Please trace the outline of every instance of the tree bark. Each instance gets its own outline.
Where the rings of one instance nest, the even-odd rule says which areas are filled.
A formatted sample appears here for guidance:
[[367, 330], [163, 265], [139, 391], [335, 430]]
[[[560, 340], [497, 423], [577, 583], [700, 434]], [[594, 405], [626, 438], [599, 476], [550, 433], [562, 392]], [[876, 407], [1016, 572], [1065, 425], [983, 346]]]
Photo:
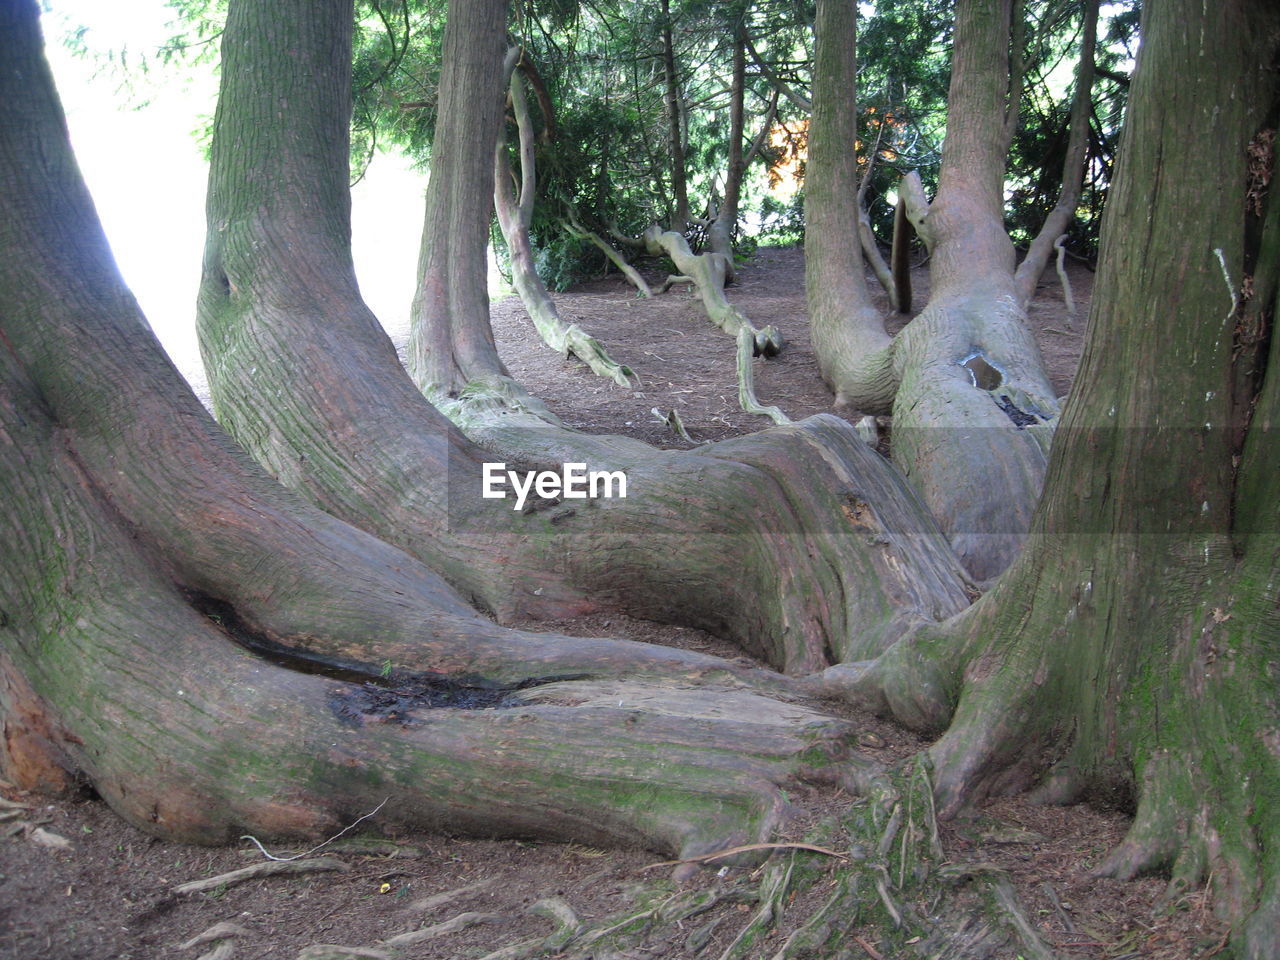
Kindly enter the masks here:
[[661, 0], [661, 34], [664, 81], [664, 101], [668, 130], [668, 150], [670, 163], [672, 196], [674, 207], [669, 229], [682, 235], [688, 227], [690, 212], [687, 189], [687, 179], [683, 132], [681, 118], [682, 112], [679, 79], [675, 54], [674, 27], [669, 0]]
[[740, 19], [735, 26], [731, 52], [730, 114], [725, 181], [723, 197], [708, 230], [708, 245], [711, 251], [727, 258], [732, 272], [733, 251], [732, 236], [737, 224], [741, 187], [747, 163], [744, 157], [743, 142], [745, 127], [744, 115], [745, 87], [745, 27]]
[[[1280, 548], [1275, 429], [1280, 417], [1280, 339], [1271, 334], [1280, 268], [1280, 211], [1271, 182], [1280, 85], [1274, 70], [1280, 10], [1262, 0], [1237, 0], [1211, 9], [1190, 0], [1165, 0], [1145, 8], [1142, 43], [1121, 162], [1105, 217], [1103, 249], [1084, 359], [1054, 450], [1028, 549], [991, 592], [962, 616], [893, 649], [856, 681], [879, 707], [946, 734], [931, 748], [940, 810], [949, 814], [983, 795], [1017, 789], [1043, 773], [1040, 796], [1060, 802], [1087, 795], [1136, 796], [1136, 818], [1125, 840], [1098, 869], [1118, 877], [1168, 870], [1171, 900], [1210, 878], [1219, 914], [1231, 920], [1238, 956], [1258, 959], [1280, 955], [1280, 769], [1274, 639], [1280, 626]], [[1212, 143], [1218, 162], [1207, 165], [1196, 143]]]
[[910, 217], [931, 250], [932, 296], [922, 313], [891, 339], [868, 301], [858, 249], [856, 209], [837, 199], [857, 189], [850, 144], [856, 132], [853, 109], [840, 99], [855, 81], [853, 6], [833, 0], [819, 7], [820, 68], [815, 71], [815, 98], [808, 194], [811, 204], [806, 288], [820, 366], [839, 399], [868, 413], [894, 413], [894, 459], [936, 517], [971, 575], [985, 582], [1003, 571], [1021, 547], [1043, 480], [1047, 448], [1059, 408], [1015, 292], [1013, 247], [1003, 227], [1004, 137], [991, 134], [1005, 129], [1010, 78], [1008, 54], [1011, 0], [960, 0], [957, 7], [946, 137], [937, 199], [929, 208], [917, 183], [903, 183]]
[[[523, 85], [523, 72], [518, 65], [525, 54], [517, 47], [507, 53], [504, 74], [509, 76], [509, 98], [516, 125], [519, 150], [520, 176], [517, 184], [512, 170], [505, 136], [498, 136], [495, 146], [494, 173], [494, 203], [499, 224], [509, 251], [513, 285], [540, 336], [546, 344], [564, 356], [574, 355], [598, 375], [609, 378], [622, 387], [630, 386], [631, 370], [612, 360], [600, 343], [575, 324], [565, 324], [537, 270], [530, 234], [537, 185], [535, 136]], [[544, 115], [551, 106], [548, 97], [544, 105]]]
[[[208, 259], [226, 273], [205, 275], [200, 319], [216, 406], [229, 431], [280, 480], [330, 512], [405, 550], [435, 569], [469, 600], [500, 617], [564, 617], [599, 609], [620, 609], [646, 618], [694, 624], [729, 637], [790, 672], [801, 673], [884, 646], [919, 619], [947, 615], [967, 603], [962, 576], [919, 505], [889, 467], [846, 426], [825, 417], [788, 430], [689, 453], [656, 451], [639, 442], [588, 437], [522, 415], [505, 405], [472, 407], [468, 427], [484, 446], [477, 447], [430, 406], [399, 366], [392, 347], [351, 282], [344, 207], [292, 230], [321, 203], [309, 184], [343, 179], [308, 164], [345, 165], [345, 154], [311, 147], [344, 137], [347, 120], [338, 97], [348, 69], [342, 51], [308, 33], [252, 49], [260, 73], [229, 59], [215, 126]], [[566, 462], [585, 462], [591, 470], [624, 470], [629, 478], [627, 499], [540, 500], [517, 512], [509, 500], [482, 499], [482, 464], [499, 461], [524, 469], [554, 469]], [[293, 68], [279, 51], [316, 48], [323, 62], [310, 69], [315, 99], [279, 117], [269, 73]], [[257, 189], [270, 183], [275, 204], [299, 204], [265, 219]], [[237, 135], [240, 129], [270, 129], [280, 145]], [[226, 40], [232, 58], [240, 41], [234, 29]], [[257, 171], [254, 182], [236, 179], [244, 167]], [[854, 511], [854, 501], [871, 503], [871, 513]], [[318, 90], [315, 77], [330, 77], [328, 90]], [[735, 558], [731, 575], [725, 573], [726, 552]], [[482, 154], [492, 164], [492, 143]]]
[[806, 180], [805, 286], [812, 339], [821, 374], [835, 393], [837, 406], [849, 406], [870, 414], [889, 413], [900, 381], [894, 368], [892, 342], [867, 290], [860, 244], [857, 203], [858, 181], [854, 143], [857, 137], [855, 29], [856, 5], [848, 0], [818, 0], [815, 22], [816, 43], [813, 98]]
[[1082, 189], [1088, 150], [1094, 67], [1099, 0], [1085, 0], [1081, 46], [1070, 118], [1068, 141], [1063, 165], [1062, 186], [1058, 200], [1016, 271], [1015, 280], [1023, 310], [1027, 309], [1035, 294], [1036, 287], [1055, 248], [1055, 244], [1074, 220]]
[[639, 297], [651, 298], [653, 293], [647, 282], [626, 260], [619, 252], [598, 234], [584, 226], [578, 221], [575, 214], [571, 211], [569, 217], [561, 222], [567, 233], [579, 239], [586, 239], [599, 249], [606, 257], [636, 289]]
[[[76, 166], [40, 42], [35, 2], [0, 4], [0, 284], [0, 492], [8, 506], [0, 519], [0, 774], [23, 789], [88, 783], [127, 820], [157, 835], [198, 842], [225, 842], [247, 830], [262, 837], [325, 837], [385, 800], [380, 825], [649, 845], [686, 855], [768, 835], [788, 813], [782, 786], [798, 776], [859, 784], [844, 759], [850, 728], [795, 702], [784, 679], [683, 651], [504, 630], [474, 613], [435, 575], [407, 555], [303, 503], [270, 480], [219, 430], [164, 356], [117, 272]], [[340, 100], [350, 84], [317, 68], [349, 56], [350, 5], [298, 0], [297, 9], [232, 4], [227, 36], [260, 39], [315, 87]], [[232, 298], [253, 283], [225, 246], [212, 252]], [[277, 228], [332, 227], [330, 210], [310, 221], [280, 220], [280, 208], [259, 212]], [[304, 167], [311, 159], [282, 149], [277, 163]], [[351, 278], [340, 276], [313, 293], [322, 299]], [[220, 223], [231, 236], [245, 225]]]
[[510, 383], [510, 377], [497, 354], [490, 325], [468, 323], [467, 318], [480, 314], [487, 317], [488, 299], [484, 254], [493, 210], [490, 156], [501, 129], [503, 86], [493, 81], [506, 49], [507, 0], [453, 0], [449, 5], [442, 57], [436, 142], [453, 145], [454, 149], [433, 151], [418, 275], [419, 283], [412, 306], [408, 364], [416, 384], [431, 395], [456, 398], [471, 381]]

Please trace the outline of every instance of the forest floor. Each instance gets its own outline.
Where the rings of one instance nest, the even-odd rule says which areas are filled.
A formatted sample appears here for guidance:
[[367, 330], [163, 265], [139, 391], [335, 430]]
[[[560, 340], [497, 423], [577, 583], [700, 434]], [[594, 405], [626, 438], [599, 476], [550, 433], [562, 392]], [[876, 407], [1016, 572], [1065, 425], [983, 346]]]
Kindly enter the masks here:
[[[17, 960], [294, 959], [317, 943], [387, 950], [387, 938], [464, 916], [390, 956], [420, 960], [484, 957], [504, 944], [552, 933], [554, 922], [530, 908], [549, 897], [569, 906], [584, 924], [632, 914], [684, 890], [715, 890], [725, 894], [713, 909], [677, 925], [640, 925], [625, 946], [599, 958], [719, 957], [755, 911], [733, 891], [752, 889], [752, 868], [704, 869], [678, 885], [667, 868], [646, 870], [662, 857], [640, 850], [604, 851], [578, 845], [426, 836], [397, 837], [387, 848], [328, 847], [346, 871], [268, 877], [188, 895], [173, 893], [174, 886], [263, 861], [247, 840], [234, 848], [211, 849], [158, 841], [128, 826], [92, 797], [52, 803], [0, 784], [0, 956]], [[512, 373], [573, 428], [634, 436], [660, 446], [687, 446], [663, 420], [675, 407], [694, 441], [711, 441], [765, 428], [769, 422], [737, 408], [733, 342], [708, 321], [683, 288], [646, 302], [612, 276], [556, 297], [565, 319], [578, 322], [639, 376], [633, 389], [619, 388], [543, 347], [515, 297], [494, 305], [493, 317], [498, 346]], [[1126, 811], [1083, 805], [1041, 808], [1016, 798], [988, 802], [976, 817], [943, 824], [941, 840], [949, 859], [985, 861], [1007, 872], [1029, 919], [1061, 958], [1184, 960], [1212, 955], [1224, 941], [1204, 891], [1191, 891], [1167, 909], [1156, 910], [1166, 884], [1157, 877], [1127, 883], [1094, 877], [1089, 872], [1128, 829]], [[818, 377], [806, 331], [801, 251], [763, 247], [742, 269], [729, 297], [757, 322], [777, 324], [789, 341], [780, 357], [755, 361], [759, 398], [796, 418], [831, 410], [831, 397]], [[1057, 390], [1066, 394], [1079, 356], [1092, 275], [1077, 265], [1070, 269], [1079, 315], [1070, 322], [1056, 278], [1049, 274], [1030, 315]], [[585, 635], [607, 634], [737, 656], [737, 648], [701, 632], [613, 616], [544, 624], [541, 628]], [[911, 735], [873, 717], [850, 714], [862, 725], [864, 752], [892, 763], [925, 745]], [[748, 957], [770, 957], [825, 893], [821, 882], [786, 909], [776, 929]], [[791, 796], [806, 822], [842, 812], [851, 799], [825, 790]], [[850, 929], [842, 957], [900, 958], [869, 929]], [[185, 942], [224, 921], [243, 929], [217, 949]], [[916, 271], [916, 304], [927, 299], [927, 273]], [[1022, 952], [1011, 947], [996, 960], [1015, 960]], [[362, 824], [377, 835], [377, 817]], [[188, 369], [199, 360], [175, 358]]]

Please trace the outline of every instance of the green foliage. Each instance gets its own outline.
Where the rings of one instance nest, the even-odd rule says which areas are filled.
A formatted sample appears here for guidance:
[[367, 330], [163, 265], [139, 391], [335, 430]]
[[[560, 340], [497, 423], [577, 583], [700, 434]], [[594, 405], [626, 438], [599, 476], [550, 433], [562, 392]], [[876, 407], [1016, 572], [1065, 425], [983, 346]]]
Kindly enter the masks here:
[[599, 276], [608, 264], [603, 255], [589, 242], [560, 232], [554, 235], [549, 242], [538, 245], [535, 265], [540, 277], [550, 290], [563, 291], [586, 280]]
[[[808, 111], [774, 89], [783, 84], [801, 100], [811, 90], [814, 0], [667, 0], [668, 24], [660, 0], [512, 0], [511, 33], [543, 80], [555, 116], [544, 117], [537, 96], [529, 99], [538, 129], [538, 194], [532, 231], [540, 273], [554, 290], [599, 274], [605, 262], [595, 246], [569, 235], [563, 223], [571, 216], [603, 237], [613, 228], [631, 237], [671, 216], [671, 166], [664, 98], [663, 29], [669, 25], [676, 60], [691, 213], [702, 218], [715, 208], [726, 178], [729, 88], [733, 37], [741, 25], [752, 42], [747, 61], [745, 138], [748, 146], [765, 122], [771, 96], [779, 101], [764, 148], [743, 182], [740, 241], [755, 235], [767, 244], [801, 240], [804, 220], [801, 197], [775, 189], [784, 161], [802, 173]], [[953, 0], [877, 0], [859, 4], [858, 160], [870, 173], [864, 200], [876, 234], [887, 242], [892, 230], [893, 196], [902, 173], [915, 169], [930, 192], [936, 185], [945, 120], [953, 12]], [[447, 0], [356, 0], [353, 73], [352, 168], [355, 181], [378, 148], [400, 148], [423, 164], [430, 158]], [[1016, 240], [1034, 236], [1059, 191], [1081, 7], [1075, 0], [1026, 0], [1023, 46], [1027, 74], [1019, 124], [1009, 158], [1009, 228]], [[1113, 166], [1136, 38], [1139, 0], [1104, 5], [1085, 190], [1069, 241], [1074, 250], [1092, 255]], [[214, 58], [227, 0], [171, 0], [181, 27], [160, 55], [170, 58]], [[689, 233], [695, 248], [702, 230], [696, 225]]]
[[[1010, 148], [1009, 169], [1010, 196], [1006, 218], [1014, 242], [1029, 243], [1056, 202], [1061, 188], [1079, 45], [1080, 20], [1075, 4], [1048, 4], [1037, 25], [1042, 35], [1037, 42], [1020, 113], [1020, 123]], [[1095, 259], [1102, 212], [1112, 176], [1121, 121], [1127, 101], [1127, 70], [1136, 51], [1138, 4], [1108, 4], [1109, 17], [1102, 22], [1095, 60], [1097, 68], [1092, 95], [1093, 102], [1083, 195], [1068, 231], [1067, 246], [1082, 256]], [[1056, 8], [1059, 17], [1051, 19]]]
[[760, 211], [762, 223], [758, 238], [760, 245], [779, 246], [803, 243], [805, 226], [804, 205], [804, 193], [800, 190], [790, 200], [782, 201], [768, 195], [761, 200]]

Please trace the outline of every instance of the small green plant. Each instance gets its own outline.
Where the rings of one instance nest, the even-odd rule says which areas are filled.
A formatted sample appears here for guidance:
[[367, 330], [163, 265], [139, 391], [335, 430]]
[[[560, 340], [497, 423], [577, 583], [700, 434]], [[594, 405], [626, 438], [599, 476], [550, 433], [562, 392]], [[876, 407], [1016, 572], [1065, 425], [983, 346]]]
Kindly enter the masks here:
[[383, 679], [390, 678], [392, 671], [392, 662], [389, 658], [383, 661], [381, 668], [380, 675]]

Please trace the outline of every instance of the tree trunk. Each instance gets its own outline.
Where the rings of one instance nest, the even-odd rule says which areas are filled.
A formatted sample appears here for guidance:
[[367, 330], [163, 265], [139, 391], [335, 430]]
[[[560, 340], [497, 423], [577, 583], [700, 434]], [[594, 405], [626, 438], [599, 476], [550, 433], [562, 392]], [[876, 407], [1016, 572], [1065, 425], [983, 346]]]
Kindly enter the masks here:
[[708, 245], [711, 251], [727, 258], [731, 273], [733, 266], [732, 233], [736, 229], [741, 188], [746, 166], [743, 148], [745, 125], [744, 119], [745, 81], [745, 27], [740, 19], [736, 25], [733, 38], [730, 95], [730, 120], [727, 147], [727, 160], [723, 199], [708, 229]]
[[651, 298], [653, 293], [647, 282], [627, 261], [619, 252], [598, 234], [584, 226], [578, 220], [575, 213], [571, 210], [568, 217], [561, 221], [564, 228], [571, 236], [589, 241], [611, 262], [636, 289], [638, 295], [644, 298]]
[[535, 137], [523, 86], [522, 72], [517, 65], [523, 53], [518, 47], [508, 51], [504, 73], [510, 77], [509, 87], [519, 146], [520, 176], [517, 186], [512, 172], [505, 135], [496, 139], [494, 167], [494, 202], [499, 224], [509, 251], [513, 285], [540, 336], [546, 344], [564, 356], [574, 355], [597, 374], [611, 379], [621, 387], [630, 387], [631, 370], [610, 358], [602, 345], [575, 324], [565, 324], [537, 270], [530, 234], [536, 191]]
[[932, 249], [932, 296], [924, 311], [893, 339], [868, 304], [858, 249], [857, 209], [839, 195], [852, 196], [856, 182], [850, 145], [855, 134], [853, 109], [841, 100], [855, 79], [853, 7], [833, 0], [819, 7], [820, 68], [815, 70], [815, 103], [808, 192], [812, 215], [806, 241], [814, 264], [807, 270], [806, 285], [819, 363], [839, 399], [870, 413], [894, 412], [894, 458], [942, 526], [967, 569], [979, 580], [990, 580], [1008, 565], [1020, 547], [1042, 484], [1046, 451], [1059, 408], [1015, 292], [1013, 247], [1003, 227], [1004, 134], [1007, 107], [1010, 0], [960, 0], [957, 6], [947, 127], [938, 195], [932, 207], [904, 186], [918, 231]]
[[510, 382], [509, 374], [497, 355], [490, 326], [468, 323], [465, 319], [483, 313], [487, 318], [488, 302], [485, 251], [493, 210], [491, 156], [501, 128], [503, 87], [493, 80], [506, 48], [507, 0], [451, 0], [443, 46], [443, 64], [438, 95], [437, 143], [455, 145], [452, 150], [433, 150], [422, 245], [418, 270], [419, 284], [412, 307], [408, 365], [416, 383], [430, 395], [454, 398], [471, 382]]
[[818, 0], [814, 29], [816, 41], [813, 97], [806, 179], [805, 286], [814, 351], [823, 377], [835, 393], [837, 406], [848, 406], [870, 414], [889, 413], [898, 387], [898, 376], [892, 362], [892, 342], [867, 290], [859, 237], [858, 182], [854, 144], [857, 136], [855, 26], [857, 6], [848, 0]]
[[[324, 837], [385, 801], [378, 825], [648, 845], [686, 854], [766, 837], [788, 813], [783, 786], [799, 776], [860, 785], [846, 758], [849, 727], [796, 702], [785, 679], [699, 655], [647, 645], [506, 631], [471, 611], [435, 575], [407, 555], [305, 504], [270, 480], [219, 430], [164, 356], [119, 276], [77, 170], [40, 42], [35, 2], [0, 4], [0, 286], [0, 535], [0, 774], [23, 789], [88, 783], [127, 820], [157, 835], [199, 842], [226, 842], [248, 830], [263, 838]], [[342, 101], [347, 76], [322, 69], [349, 56], [350, 5], [299, 0], [294, 8], [232, 4], [227, 36], [260, 39], [317, 89]], [[232, 298], [258, 282], [215, 251]], [[276, 229], [331, 225], [324, 215], [302, 224], [260, 209]], [[279, 165], [304, 164], [285, 139]], [[328, 280], [313, 295], [330, 304]], [[231, 236], [245, 225], [221, 224]]]
[[[228, 55], [214, 137], [208, 261], [226, 273], [205, 275], [200, 320], [215, 403], [228, 430], [278, 478], [326, 510], [409, 552], [439, 572], [468, 599], [503, 619], [532, 616], [563, 617], [600, 609], [621, 609], [645, 618], [694, 624], [730, 638], [792, 673], [881, 649], [918, 620], [945, 616], [966, 605], [963, 579], [928, 518], [887, 464], [833, 418], [690, 453], [659, 452], [639, 442], [587, 437], [501, 408], [471, 411], [471, 428], [485, 448], [476, 447], [434, 409], [409, 380], [351, 280], [344, 206], [316, 218], [320, 199], [308, 185], [341, 179], [310, 164], [345, 165], [345, 153], [310, 147], [344, 137], [347, 119], [339, 95], [348, 69], [342, 50], [318, 40], [325, 27], [313, 13], [301, 35], [255, 47], [236, 32], [251, 25], [237, 19], [227, 35]], [[500, 461], [521, 469], [555, 469], [567, 462], [628, 474], [627, 499], [535, 500], [524, 511], [482, 495], [483, 463]], [[270, 72], [294, 70], [282, 51], [316, 50], [308, 86], [314, 98], [279, 117]], [[240, 129], [270, 129], [279, 144], [237, 135]], [[300, 209], [267, 208], [257, 190], [268, 186], [275, 203]], [[271, 13], [276, 37], [291, 19]], [[236, 179], [246, 167], [257, 172], [254, 182]], [[260, 59], [254, 70], [234, 57]], [[332, 77], [321, 91], [315, 77]], [[482, 154], [492, 164], [492, 143]]]
[[1094, 56], [1100, 0], [1085, 0], [1080, 54], [1070, 117], [1068, 141], [1063, 164], [1062, 185], [1058, 200], [1016, 271], [1015, 278], [1022, 307], [1026, 310], [1034, 297], [1037, 285], [1055, 248], [1055, 244], [1073, 222], [1081, 195], [1088, 149], [1094, 68]]
[[668, 129], [668, 150], [671, 168], [671, 184], [674, 207], [669, 229], [682, 235], [688, 227], [690, 215], [687, 187], [684, 141], [681, 118], [682, 112], [679, 79], [675, 56], [674, 29], [669, 0], [661, 0], [661, 31], [664, 83], [664, 100]]
[[[1136, 819], [1126, 839], [1098, 869], [1123, 878], [1147, 871], [1171, 871], [1170, 900], [1210, 878], [1219, 912], [1232, 921], [1239, 956], [1258, 959], [1280, 955], [1280, 780], [1275, 639], [1280, 629], [1280, 485], [1274, 432], [1280, 417], [1280, 339], [1272, 335], [1280, 276], [1280, 211], [1271, 182], [1280, 87], [1275, 70], [1280, 9], [1265, 0], [1237, 0], [1208, 9], [1193, 0], [1165, 0], [1147, 6], [1122, 160], [1105, 217], [1103, 247], [1085, 357], [1057, 439], [1028, 549], [992, 592], [941, 631], [928, 630], [892, 650], [856, 681], [873, 702], [919, 725], [948, 730], [931, 750], [941, 811], [951, 813], [975, 798], [1024, 786], [1053, 757], [1039, 791], [1046, 800], [1136, 795]], [[1215, 162], [1207, 165], [1197, 143], [1213, 143]]]

